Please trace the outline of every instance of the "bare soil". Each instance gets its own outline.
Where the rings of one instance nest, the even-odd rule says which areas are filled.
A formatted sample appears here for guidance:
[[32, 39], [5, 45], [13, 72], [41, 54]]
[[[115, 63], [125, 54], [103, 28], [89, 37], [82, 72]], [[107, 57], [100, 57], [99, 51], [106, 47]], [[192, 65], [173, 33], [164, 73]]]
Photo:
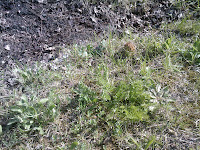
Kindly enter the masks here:
[[13, 64], [14, 63], [26, 63], [33, 61], [45, 59], [44, 55], [49, 54], [56, 50], [56, 49], [50, 47], [70, 45], [76, 43], [83, 43], [94, 38], [94, 32], [96, 36], [102, 36], [105, 32], [109, 31], [119, 36], [123, 36], [123, 28], [129, 27], [134, 32], [142, 31], [147, 32], [153, 28], [159, 28], [159, 27], [163, 21], [172, 21], [182, 16], [182, 13], [171, 4], [169, 0], [161, 1], [152, 1], [151, 3], [143, 4], [139, 2], [135, 2], [135, 7], [131, 4], [121, 4], [116, 5], [115, 2], [108, 1], [103, 3], [99, 1], [95, 3], [84, 3], [79, 0], [34, 0], [7, 0], [5, 1], [0, 1], [0, 68], [4, 68]]

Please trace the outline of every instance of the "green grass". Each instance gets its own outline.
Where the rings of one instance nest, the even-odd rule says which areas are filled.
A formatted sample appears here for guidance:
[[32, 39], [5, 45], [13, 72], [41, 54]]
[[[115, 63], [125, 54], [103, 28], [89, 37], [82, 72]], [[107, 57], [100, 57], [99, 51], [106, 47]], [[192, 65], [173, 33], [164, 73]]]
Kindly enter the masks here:
[[[3, 128], [1, 138], [2, 148], [7, 149], [11, 148], [20, 149], [26, 149], [30, 146], [34, 148], [37, 146], [44, 147], [51, 147], [55, 149], [98, 149], [125, 148], [137, 149], [170, 148], [170, 143], [174, 143], [178, 149], [183, 147], [177, 140], [178, 136], [184, 131], [184, 136], [198, 136], [200, 131], [199, 116], [199, 88], [200, 74], [197, 70], [199, 63], [197, 57], [193, 57], [192, 52], [196, 56], [199, 50], [199, 42], [198, 40], [191, 43], [173, 36], [167, 37], [163, 35], [159, 37], [153, 35], [147, 36], [138, 36], [133, 34], [131, 39], [126, 37], [122, 40], [115, 37], [110, 37], [103, 41], [98, 42], [98, 47], [90, 44], [83, 46], [76, 45], [62, 50], [74, 49], [68, 52], [69, 57], [56, 65], [52, 63], [46, 65], [39, 63], [30, 69], [28, 67], [14, 69], [13, 73], [21, 85], [13, 92], [13, 96], [7, 106], [4, 106], [8, 113], [3, 116], [8, 121], [6, 125], [0, 126]], [[117, 59], [113, 56], [122, 48], [124, 42], [132, 40], [137, 47], [137, 52], [134, 56], [130, 55], [124, 59]], [[195, 148], [198, 143], [194, 143], [190, 148]]]
[[[146, 149], [198, 149], [199, 140], [194, 140], [192, 144], [190, 139], [197, 139], [200, 135], [200, 99], [199, 95], [200, 85], [199, 59], [200, 51], [198, 20], [193, 24], [189, 21], [184, 20], [174, 25], [182, 34], [189, 33], [191, 37], [180, 36], [175, 33], [171, 34], [166, 33], [156, 34], [152, 31], [147, 35], [132, 33], [120, 39], [110, 34], [106, 37], [102, 39], [98, 39], [93, 43], [87, 43], [84, 45], [75, 45], [61, 49], [68, 57], [46, 63], [39, 62], [32, 66], [27, 66], [10, 68], [10, 71], [18, 86], [11, 88], [7, 88], [3, 83], [3, 79], [5, 72], [1, 72], [0, 100], [2, 105], [0, 117], [5, 123], [0, 126], [0, 134], [1, 149], [43, 149], [47, 148], [58, 149]], [[131, 40], [136, 46], [136, 54], [128, 54], [122, 59], [115, 57], [123, 48], [123, 44]]]

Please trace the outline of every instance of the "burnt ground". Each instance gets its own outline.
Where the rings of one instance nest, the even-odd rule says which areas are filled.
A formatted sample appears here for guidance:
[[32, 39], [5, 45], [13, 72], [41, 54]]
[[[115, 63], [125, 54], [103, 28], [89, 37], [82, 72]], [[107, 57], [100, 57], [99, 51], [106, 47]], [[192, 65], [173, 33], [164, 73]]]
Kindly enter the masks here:
[[131, 4], [122, 4], [116, 5], [115, 2], [99, 2], [92, 3], [82, 2], [79, 0], [56, 0], [52, 1], [48, 0], [1, 0], [0, 3], [0, 67], [3, 68], [16, 62], [21, 63], [26, 63], [32, 61], [45, 59], [44, 55], [56, 50], [50, 47], [69, 45], [76, 43], [81, 43], [94, 37], [94, 33], [98, 36], [104, 35], [104, 32], [110, 31], [115, 34], [119, 35], [119, 36], [123, 34], [123, 28], [129, 27], [133, 32], [144, 31], [148, 32], [150, 29], [159, 27], [164, 20], [169, 22], [180, 17], [183, 17], [182, 12], [171, 4], [169, 0], [158, 2], [140, 3], [139, 1]]

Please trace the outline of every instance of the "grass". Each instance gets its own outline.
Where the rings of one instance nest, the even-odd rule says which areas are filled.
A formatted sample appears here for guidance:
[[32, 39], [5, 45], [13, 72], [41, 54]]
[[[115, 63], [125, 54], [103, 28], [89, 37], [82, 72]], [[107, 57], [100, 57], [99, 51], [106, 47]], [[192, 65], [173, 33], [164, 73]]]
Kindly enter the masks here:
[[[1, 149], [44, 149], [48, 148], [55, 149], [143, 149], [199, 149], [200, 125], [200, 99], [199, 95], [200, 85], [199, 59], [200, 51], [199, 31], [198, 26], [194, 24], [190, 27], [190, 21], [183, 20], [174, 25], [184, 36], [180, 37], [180, 34], [169, 34], [165, 32], [156, 35], [154, 31], [147, 35], [132, 33], [121, 38], [110, 35], [105, 38], [83, 45], [75, 45], [63, 48], [62, 51], [67, 57], [63, 57], [53, 61], [46, 63], [39, 62], [32, 66], [18, 66], [9, 69], [16, 86], [9, 88], [3, 84], [3, 77], [6, 76], [6, 72], [1, 72], [2, 76], [0, 90], [0, 97], [2, 106], [2, 110], [0, 115], [2, 122], [0, 126], [0, 134]], [[127, 54], [125, 58], [115, 57], [118, 52], [122, 49], [124, 44], [130, 40], [136, 47], [136, 53], [132, 54]], [[192, 36], [188, 39], [185, 33], [189, 33]], [[171, 29], [169, 24], [166, 28]], [[198, 19], [195, 23], [199, 24]]]
[[[115, 149], [120, 148], [143, 149], [156, 148], [160, 149], [165, 148], [173, 148], [169, 145], [174, 143], [176, 148], [180, 149], [187, 146], [178, 139], [180, 135], [185, 137], [184, 142], [189, 142], [188, 136], [192, 138], [198, 137], [200, 132], [199, 115], [199, 85], [200, 77], [199, 72], [195, 70], [199, 64], [198, 59], [185, 55], [198, 51], [199, 45], [198, 40], [191, 43], [177, 38], [176, 35], [168, 37], [161, 35], [161, 37], [157, 37], [152, 34], [149, 36], [142, 36], [132, 35], [132, 39], [126, 37], [121, 40], [116, 37], [112, 37], [99, 42], [97, 46], [90, 44], [83, 46], [76, 45], [72, 47], [73, 51], [63, 50], [68, 53], [69, 57], [57, 64], [53, 63], [45, 64], [38, 64], [30, 70], [29, 67], [17, 68], [13, 70], [16, 80], [20, 83], [18, 87], [9, 102], [9, 107], [4, 106], [8, 113], [4, 115], [7, 121], [6, 125], [0, 126], [3, 128], [1, 142], [3, 143], [2, 148], [26, 149], [29, 147], [35, 148], [37, 146], [43, 148], [49, 147], [59, 149]], [[116, 59], [114, 56], [121, 48], [125, 42], [130, 40], [137, 45], [137, 52], [134, 56], [130, 55], [124, 59]], [[198, 141], [195, 142], [187, 147], [196, 148]]]

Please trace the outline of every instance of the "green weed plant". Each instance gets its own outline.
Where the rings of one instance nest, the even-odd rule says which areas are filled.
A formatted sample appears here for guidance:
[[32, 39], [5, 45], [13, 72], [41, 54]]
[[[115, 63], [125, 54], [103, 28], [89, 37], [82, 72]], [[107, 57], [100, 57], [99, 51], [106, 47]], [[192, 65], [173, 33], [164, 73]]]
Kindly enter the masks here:
[[[97, 115], [98, 117], [96, 121], [103, 125], [103, 121], [107, 124], [115, 126], [118, 124], [124, 124], [132, 122], [144, 121], [149, 119], [148, 112], [150, 111], [149, 107], [153, 105], [150, 101], [151, 98], [149, 94], [144, 86], [144, 82], [140, 80], [133, 80], [129, 82], [124, 81], [120, 81], [114, 85], [109, 85], [109, 83], [106, 84], [108, 85], [103, 85], [102, 89], [100, 94], [97, 93], [97, 91], [92, 90], [88, 87], [82, 83], [81, 82], [75, 90], [74, 90], [77, 95], [77, 99], [81, 108], [81, 111], [85, 113], [86, 114], [91, 113], [89, 114]], [[104, 84], [105, 82], [100, 81]]]
[[35, 97], [31, 97], [30, 101], [26, 96], [22, 96], [20, 101], [17, 102], [16, 105], [11, 106], [9, 109], [9, 118], [7, 126], [9, 128], [15, 126], [19, 128], [22, 132], [39, 131], [40, 134], [43, 134], [43, 127], [49, 123], [50, 122], [54, 121], [57, 115], [56, 105], [49, 99], [47, 98], [37, 100]]
[[200, 62], [200, 41], [198, 38], [194, 43], [191, 49], [187, 50], [188, 51], [184, 51], [182, 52], [184, 59], [185, 57], [185, 60], [191, 64], [199, 64]]

